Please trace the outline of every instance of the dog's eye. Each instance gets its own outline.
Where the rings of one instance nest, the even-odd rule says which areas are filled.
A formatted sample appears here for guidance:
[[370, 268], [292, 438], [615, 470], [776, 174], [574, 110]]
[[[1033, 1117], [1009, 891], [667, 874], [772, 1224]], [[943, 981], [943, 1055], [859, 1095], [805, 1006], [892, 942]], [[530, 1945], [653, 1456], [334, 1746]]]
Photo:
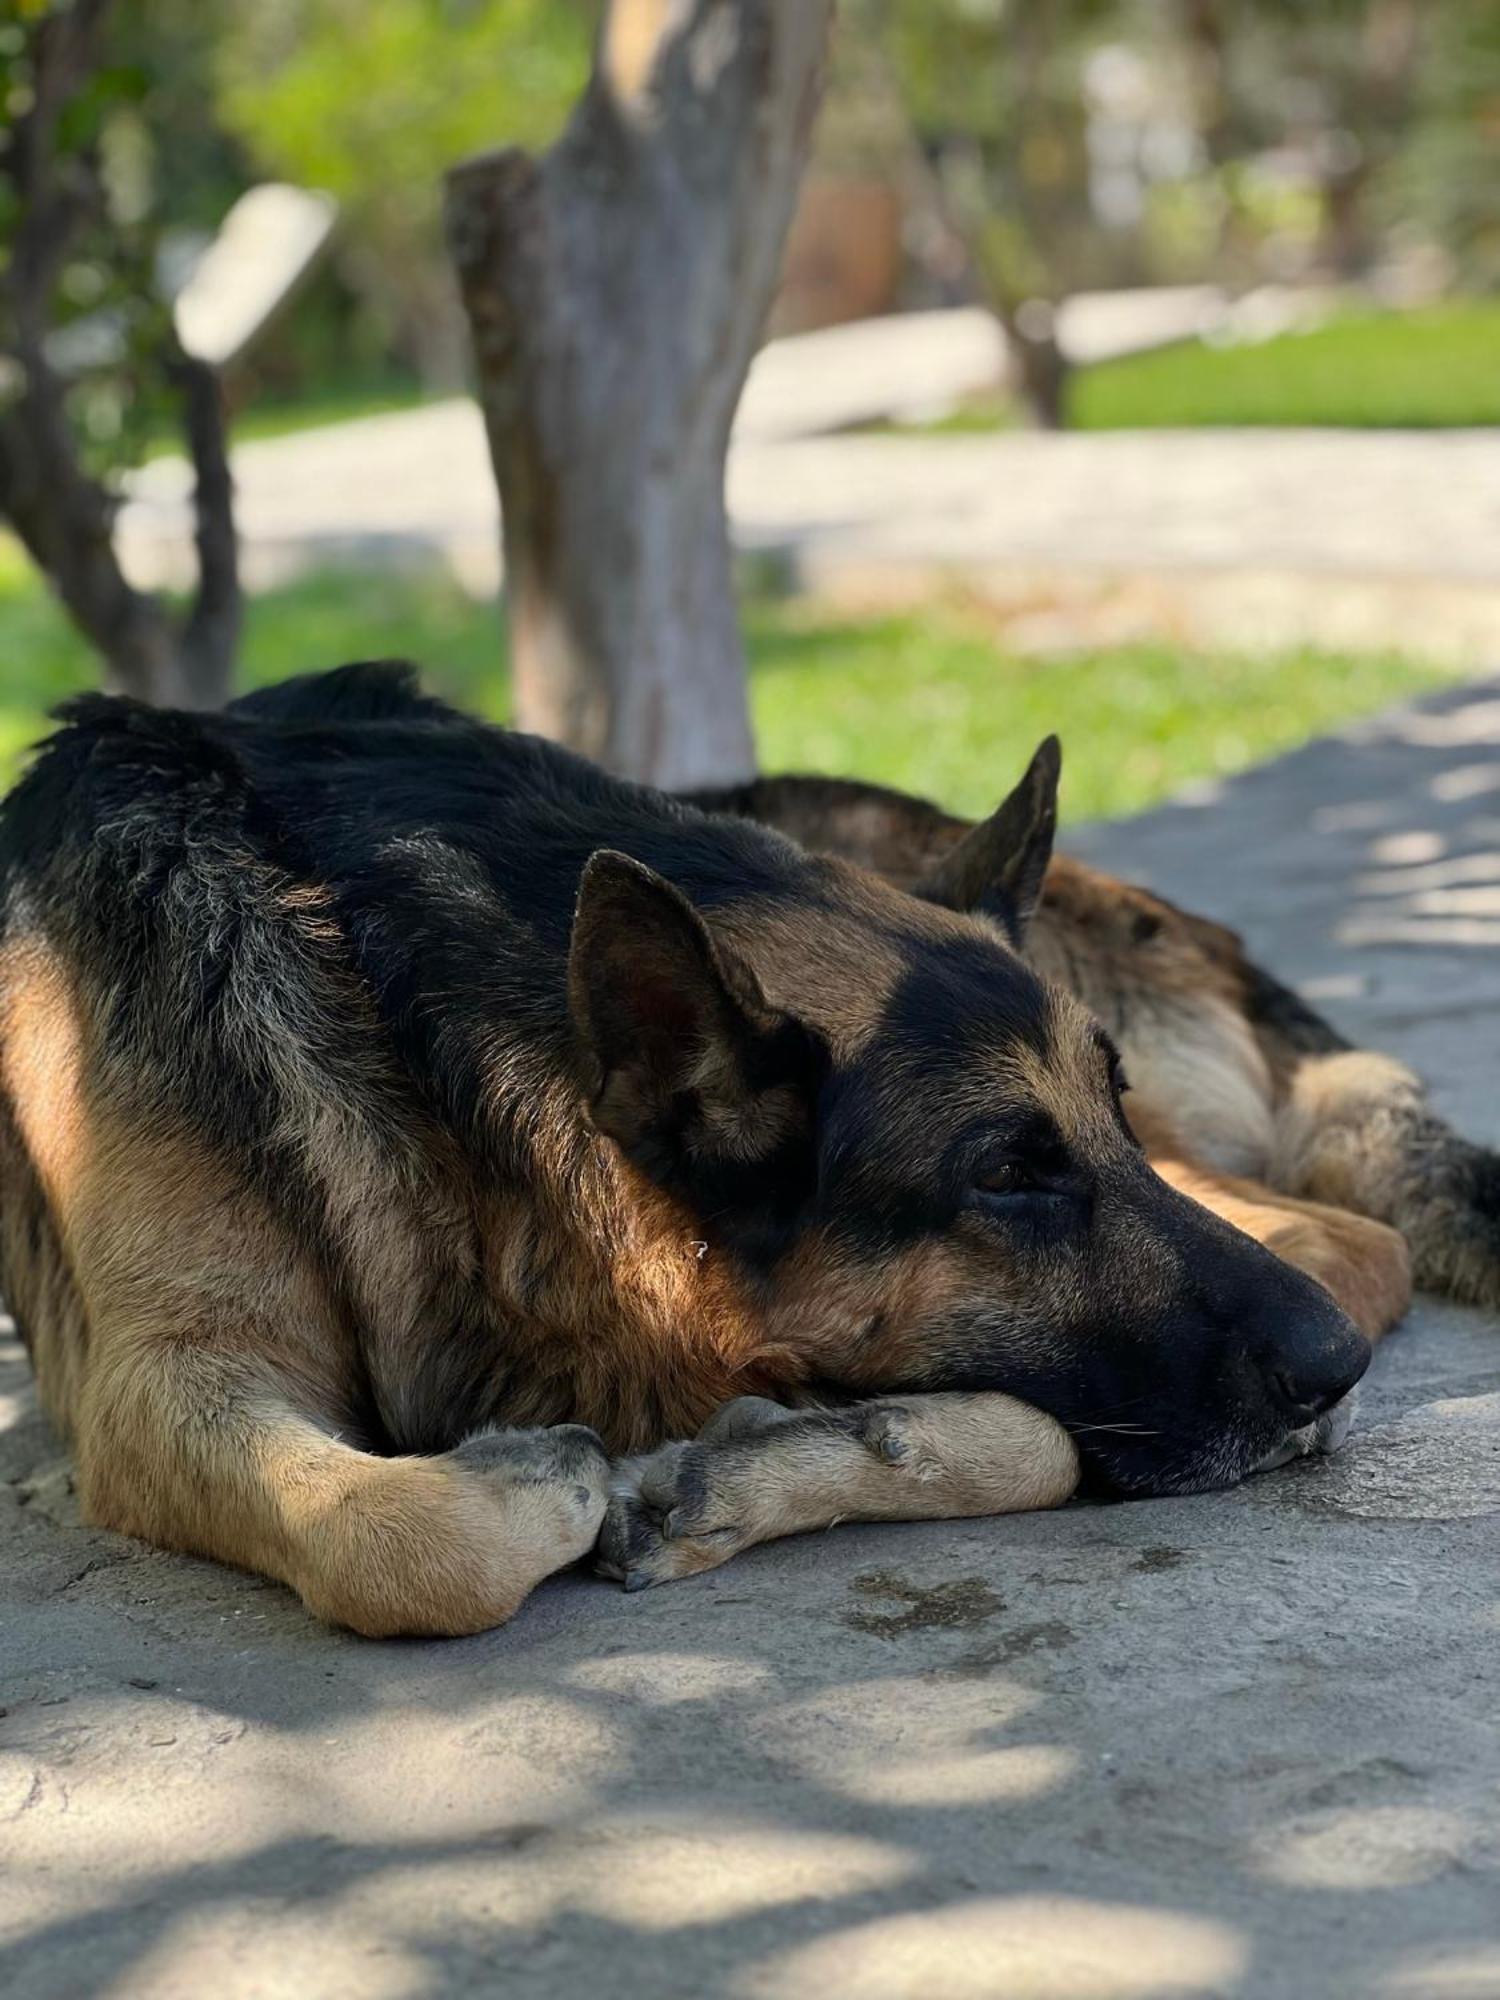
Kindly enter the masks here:
[[1049, 1191], [1025, 1167], [1011, 1163], [1003, 1163], [987, 1168], [976, 1176], [973, 1185], [975, 1193], [987, 1201], [1000, 1203]]
[[1118, 1098], [1131, 1088], [1124, 1071], [1121, 1056], [1113, 1041], [1103, 1029], [1096, 1027], [1093, 1037], [1095, 1045], [1105, 1058], [1108, 1080], [1112, 1093]]

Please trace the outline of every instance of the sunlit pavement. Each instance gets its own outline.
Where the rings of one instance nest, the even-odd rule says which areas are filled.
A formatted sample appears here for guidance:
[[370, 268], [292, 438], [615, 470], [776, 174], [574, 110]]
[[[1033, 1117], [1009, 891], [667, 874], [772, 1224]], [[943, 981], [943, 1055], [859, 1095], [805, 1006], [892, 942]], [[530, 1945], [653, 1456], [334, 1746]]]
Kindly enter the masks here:
[[[995, 379], [1002, 357], [989, 316], [972, 310], [902, 316], [774, 343], [759, 356], [741, 408], [729, 473], [731, 518], [740, 547], [770, 555], [786, 580], [855, 606], [918, 605], [948, 582], [994, 606], [1019, 644], [1103, 643], [1144, 634], [1206, 644], [1394, 647], [1477, 666], [1500, 656], [1500, 449], [1493, 432], [1276, 430], [968, 436], [851, 434], [849, 426], [941, 409]], [[501, 581], [497, 503], [481, 421], [472, 403], [456, 400], [241, 446], [233, 457], [245, 576], [253, 590], [275, 585], [316, 564], [445, 563], [475, 594], [492, 593]], [[181, 460], [157, 459], [132, 478], [117, 532], [134, 581], [185, 587], [193, 572], [189, 470]], [[1098, 352], [1159, 337], [1106, 298], [1084, 330]], [[1160, 295], [1185, 330], [1206, 307], [1191, 293]]]
[[[630, 1597], [579, 1574], [545, 1585], [508, 1630], [451, 1644], [368, 1644], [320, 1630], [276, 1587], [81, 1529], [13, 1341], [0, 1353], [0, 1991], [36, 2000], [99, 1994], [147, 2000], [274, 1994], [581, 1996], [952, 2000], [1209, 1995], [1354, 2000], [1500, 1993], [1500, 1329], [1477, 1314], [1425, 1301], [1371, 1370], [1360, 1430], [1340, 1458], [1274, 1473], [1226, 1495], [952, 1525], [847, 1529], [759, 1549], [715, 1575]], [[1421, 1063], [1468, 1130], [1500, 1140], [1500, 682], [1396, 716], [1078, 846], [1245, 927], [1253, 945], [1346, 1025]]]

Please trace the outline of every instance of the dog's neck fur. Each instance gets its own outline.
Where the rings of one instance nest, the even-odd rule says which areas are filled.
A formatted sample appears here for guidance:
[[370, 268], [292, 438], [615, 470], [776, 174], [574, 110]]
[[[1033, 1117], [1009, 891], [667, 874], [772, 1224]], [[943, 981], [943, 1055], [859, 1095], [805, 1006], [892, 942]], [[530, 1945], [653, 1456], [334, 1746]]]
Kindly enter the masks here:
[[362, 1193], [351, 1201], [347, 1133], [339, 1156], [346, 1198], [329, 1218], [344, 1270], [351, 1273], [366, 1374], [388, 1442], [402, 1450], [439, 1450], [484, 1424], [590, 1423], [617, 1452], [695, 1431], [725, 1402], [742, 1393], [791, 1395], [810, 1370], [806, 1356], [776, 1333], [767, 1292], [691, 1210], [658, 1187], [580, 1117], [574, 1082], [556, 1076], [533, 1093], [524, 1131], [510, 1120], [487, 1160], [430, 1125], [409, 1131], [402, 1159], [372, 1143]]

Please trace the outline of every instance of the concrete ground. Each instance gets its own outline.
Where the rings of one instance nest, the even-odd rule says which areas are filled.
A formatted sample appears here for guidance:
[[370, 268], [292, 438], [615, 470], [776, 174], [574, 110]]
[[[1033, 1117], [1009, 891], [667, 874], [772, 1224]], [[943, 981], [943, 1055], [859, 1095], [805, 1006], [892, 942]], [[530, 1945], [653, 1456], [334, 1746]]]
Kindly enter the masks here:
[[[1285, 1469], [1220, 1495], [962, 1524], [845, 1529], [757, 1550], [717, 1574], [630, 1598], [581, 1574], [548, 1583], [507, 1630], [459, 1644], [370, 1644], [321, 1630], [277, 1587], [80, 1528], [14, 1343], [0, 1355], [0, 1990], [31, 2000], [296, 1996], [797, 2000], [1167, 2000], [1377, 2000], [1500, 1995], [1500, 1333], [1484, 1316], [1425, 1300], [1374, 1364], [1356, 1437], [1338, 1458]], [[1246, 928], [1256, 949], [1348, 1026], [1419, 1062], [1467, 1129], [1500, 1142], [1500, 682], [1322, 743], [1198, 799], [1074, 843]]]

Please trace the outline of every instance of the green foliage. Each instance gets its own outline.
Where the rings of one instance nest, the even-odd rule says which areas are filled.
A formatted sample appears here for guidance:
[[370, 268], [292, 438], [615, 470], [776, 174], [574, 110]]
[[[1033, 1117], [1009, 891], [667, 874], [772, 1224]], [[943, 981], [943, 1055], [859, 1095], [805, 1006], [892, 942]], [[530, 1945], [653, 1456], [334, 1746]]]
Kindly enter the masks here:
[[1500, 9], [1489, 0], [1480, 6], [1460, 2], [1432, 8], [1430, 56], [1417, 83], [1417, 117], [1408, 145], [1392, 164], [1383, 193], [1384, 221], [1393, 228], [1430, 229], [1454, 258], [1466, 281], [1477, 286], [1500, 287]]
[[552, 137], [587, 74], [589, 9], [570, 0], [379, 0], [265, 0], [258, 7], [233, 9], [225, 17], [220, 63], [223, 113], [257, 153], [279, 172], [334, 194], [350, 208], [434, 211], [441, 172], [465, 153], [501, 143], [536, 145]]
[[1321, 327], [1243, 346], [1215, 347], [1193, 342], [1114, 360], [1080, 372], [1071, 385], [1070, 421], [1079, 428], [1098, 429], [1230, 425], [1447, 426], [1500, 425], [1500, 301], [1463, 301], [1408, 313], [1373, 313], [1337, 319]]
[[[1297, 652], [1267, 658], [1139, 644], [1041, 660], [1011, 655], [977, 622], [950, 609], [873, 621], [839, 621], [795, 605], [759, 602], [748, 609], [753, 703], [764, 768], [822, 770], [892, 782], [975, 813], [990, 809], [1037, 739], [1056, 728], [1068, 750], [1064, 810], [1073, 820], [1140, 809], [1188, 780], [1223, 775], [1352, 717], [1443, 681], [1442, 670], [1394, 657]], [[402, 654], [418, 659], [434, 689], [499, 720], [508, 712], [508, 690], [495, 608], [470, 601], [441, 576], [325, 572], [253, 600], [248, 608], [244, 680], [250, 686], [355, 657]], [[0, 697], [0, 783], [13, 778], [25, 748], [45, 732], [44, 708], [93, 681], [92, 658], [27, 567], [0, 541], [0, 655], [9, 663]]]
[[[163, 433], [177, 429], [177, 398], [168, 386], [165, 368], [175, 351], [163, 269], [175, 239], [210, 230], [243, 184], [232, 151], [206, 110], [211, 28], [192, 0], [117, 0], [101, 36], [96, 65], [78, 79], [61, 112], [55, 137], [71, 234], [44, 307], [49, 353], [68, 379], [68, 404], [85, 469], [109, 482], [136, 463]], [[0, 104], [23, 116], [32, 105], [39, 33], [67, 13], [67, 0], [28, 0], [0, 24]], [[0, 171], [0, 356], [16, 342], [5, 278], [21, 212], [14, 180]], [[0, 167], [11, 164], [0, 127]]]
[[900, 153], [895, 127], [906, 120], [905, 183], [927, 188], [932, 241], [961, 237], [981, 290], [1008, 323], [1032, 407], [1047, 410], [1048, 373], [1031, 365], [1049, 338], [1048, 302], [1088, 287], [1217, 278], [1234, 287], [1317, 274], [1357, 280], [1392, 263], [1427, 283], [1442, 270], [1432, 251], [1446, 252], [1460, 281], [1475, 288], [1500, 285], [1500, 7], [1488, 0], [1050, 0], [845, 0], [844, 44], [835, 72], [835, 133], [860, 129], [841, 100], [882, 80], [889, 152]]
[[1164, 644], [1136, 644], [1039, 659], [1008, 654], [979, 624], [939, 612], [848, 625], [782, 609], [763, 613], [750, 624], [756, 669], [751, 685], [761, 760], [766, 770], [807, 769], [886, 781], [975, 815], [991, 809], [1037, 741], [1054, 729], [1065, 743], [1064, 817], [1076, 820], [1142, 810], [1191, 780], [1224, 776], [1361, 714], [1443, 681], [1443, 671], [1393, 656], [1349, 656], [1304, 649], [1272, 656], [1183, 650]]
[[225, 6], [218, 67], [220, 113], [266, 172], [334, 194], [342, 204], [346, 270], [431, 381], [453, 380], [453, 351], [460, 343], [441, 235], [441, 186], [444, 170], [469, 153], [504, 144], [540, 145], [553, 137], [586, 79], [595, 7], [586, 0], [261, 0], [257, 6]]
[[[1097, 112], [1097, 58], [1126, 36], [1147, 53], [1154, 45], [1152, 9], [1126, 0], [1077, 0], [1065, 7], [1041, 0], [857, 0], [848, 31], [878, 40], [911, 126], [938, 180], [949, 216], [961, 228], [990, 297], [1007, 314], [1029, 298], [1057, 299], [1070, 289], [1117, 279], [1128, 261], [1129, 225], [1102, 220], [1091, 194], [1090, 120]], [[1149, 89], [1138, 55], [1134, 80]]]

